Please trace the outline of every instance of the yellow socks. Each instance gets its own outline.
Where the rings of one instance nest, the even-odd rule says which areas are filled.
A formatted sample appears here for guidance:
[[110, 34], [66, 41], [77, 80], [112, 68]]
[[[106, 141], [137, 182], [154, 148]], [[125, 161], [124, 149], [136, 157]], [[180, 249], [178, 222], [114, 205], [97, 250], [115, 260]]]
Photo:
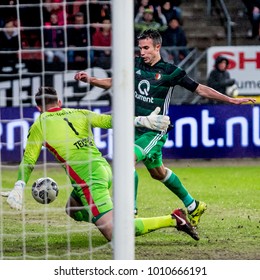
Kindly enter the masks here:
[[134, 220], [135, 224], [135, 235], [138, 236], [154, 231], [161, 228], [172, 227], [176, 226], [176, 220], [172, 218], [171, 214], [166, 216], [155, 217], [147, 218], [138, 218]]

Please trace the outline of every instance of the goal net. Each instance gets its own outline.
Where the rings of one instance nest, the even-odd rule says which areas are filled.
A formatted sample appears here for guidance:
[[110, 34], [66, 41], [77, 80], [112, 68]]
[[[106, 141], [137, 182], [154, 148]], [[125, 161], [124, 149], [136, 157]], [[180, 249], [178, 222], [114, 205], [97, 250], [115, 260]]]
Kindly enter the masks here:
[[[64, 107], [85, 108], [98, 113], [111, 113], [111, 104], [112, 98], [111, 91], [92, 86], [75, 80], [74, 76], [77, 71], [85, 71], [90, 75], [102, 78], [111, 77], [112, 69], [112, 43], [111, 39], [112, 17], [112, 1], [71, 1], [53, 0], [21, 1], [1, 1], [0, 8], [0, 41], [5, 42], [0, 44], [0, 118], [1, 144], [0, 192], [6, 192], [12, 189], [17, 179], [17, 170], [25, 148], [27, 136], [30, 126], [39, 115], [35, 105], [34, 96], [40, 86], [50, 86], [55, 88]], [[101, 234], [93, 224], [77, 222], [70, 218], [65, 212], [66, 202], [72, 190], [71, 184], [62, 168], [47, 151], [43, 148], [34, 170], [25, 189], [25, 197], [22, 211], [18, 212], [10, 208], [6, 201], [6, 197], [0, 197], [0, 260], [88, 259], [113, 259], [113, 247]], [[38, 204], [33, 198], [31, 192], [31, 187], [34, 181], [42, 177], [51, 177], [57, 182], [59, 189], [58, 199], [47, 205]], [[111, 162], [113, 153], [113, 139], [112, 130], [105, 130], [98, 128], [94, 128], [93, 132], [96, 145], [107, 160]], [[106, 35], [105, 40], [99, 40], [102, 33]]]

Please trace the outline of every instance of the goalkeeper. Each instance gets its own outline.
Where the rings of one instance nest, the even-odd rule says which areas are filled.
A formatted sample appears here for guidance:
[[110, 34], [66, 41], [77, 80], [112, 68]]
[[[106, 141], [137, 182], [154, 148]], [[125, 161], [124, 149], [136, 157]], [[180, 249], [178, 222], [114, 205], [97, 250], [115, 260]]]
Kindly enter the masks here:
[[[112, 115], [98, 114], [88, 110], [78, 109], [61, 108], [61, 102], [58, 98], [56, 90], [50, 87], [41, 87], [35, 97], [37, 107], [41, 113], [31, 127], [29, 131], [27, 142], [23, 158], [19, 166], [18, 175], [18, 179], [13, 189], [10, 193], [2, 193], [3, 196], [8, 196], [7, 201], [10, 207], [21, 211], [23, 200], [23, 192], [40, 154], [43, 145], [50, 151], [63, 166], [70, 179], [73, 189], [66, 205], [66, 213], [76, 221], [93, 222], [109, 242], [112, 238], [113, 226], [112, 220], [113, 216], [113, 205], [109, 191], [112, 181], [112, 176], [111, 167], [96, 146], [92, 132], [92, 127], [99, 127], [105, 129], [112, 128]], [[136, 235], [141, 235], [165, 227], [175, 227], [179, 230], [184, 231], [197, 241], [199, 238], [195, 229], [191, 226], [186, 217], [184, 210], [180, 209], [176, 209], [169, 215], [158, 217], [135, 219], [135, 229]], [[138, 116], [135, 121], [141, 127], [145, 127], [165, 133], [169, 123], [169, 118], [158, 114], [160, 109], [157, 109], [146, 117]]]
[[[134, 93], [135, 99], [135, 115], [149, 115], [156, 107], [160, 107], [163, 115], [167, 114], [170, 101], [175, 86], [178, 85], [205, 98], [212, 99], [219, 101], [237, 105], [249, 102], [255, 103], [255, 99], [251, 98], [233, 98], [226, 96], [207, 86], [200, 84], [189, 77], [184, 70], [172, 64], [163, 61], [160, 54], [162, 39], [159, 32], [151, 29], [146, 29], [137, 39], [141, 57], [135, 57], [135, 89]], [[171, 170], [164, 166], [162, 159], [162, 148], [166, 141], [167, 135], [141, 127], [136, 127], [135, 132], [135, 154], [136, 162], [142, 161], [145, 165], [151, 176], [153, 178], [161, 182], [172, 192], [179, 197], [187, 209], [189, 214], [190, 221], [193, 226], [197, 226], [201, 216], [208, 206], [203, 202], [195, 200], [182, 183], [176, 174]], [[95, 86], [107, 89], [112, 86], [112, 78], [98, 78], [89, 76], [86, 72], [79, 72], [75, 75], [75, 79], [89, 84]], [[135, 194], [137, 197], [138, 176], [135, 171]]]

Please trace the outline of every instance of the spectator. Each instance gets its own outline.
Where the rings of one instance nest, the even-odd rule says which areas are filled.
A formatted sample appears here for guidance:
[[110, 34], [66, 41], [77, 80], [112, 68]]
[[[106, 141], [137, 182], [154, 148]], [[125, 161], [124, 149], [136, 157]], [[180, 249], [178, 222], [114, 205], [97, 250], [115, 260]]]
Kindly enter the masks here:
[[[111, 20], [111, 8], [109, 4], [103, 3], [99, 0], [90, 0], [88, 4], [84, 4], [80, 5], [79, 11], [83, 13], [85, 18], [85, 22], [94, 23], [101, 23], [104, 18], [110, 18]], [[85, 1], [84, 1], [85, 3], [87, 2]]]
[[[51, 15], [55, 13], [56, 14], [58, 19], [57, 21], [58, 25], [63, 26], [65, 22], [67, 15], [66, 11], [64, 11], [64, 8], [61, 2], [63, 1], [61, 0], [45, 0], [44, 4], [43, 5], [43, 18], [44, 24], [48, 24], [50, 19]], [[65, 13], [65, 17], [64, 19], [64, 15]]]
[[[215, 60], [215, 62], [214, 69], [210, 72], [207, 83], [208, 86], [211, 87], [216, 90], [225, 95], [230, 95], [228, 96], [236, 97], [238, 94], [237, 88], [235, 84], [235, 79], [230, 79], [230, 74], [227, 70], [229, 63], [228, 59], [226, 57], [222, 56], [218, 56]], [[213, 101], [215, 102], [212, 104], [220, 104], [220, 102]]]
[[135, 4], [135, 9], [134, 14], [135, 18], [139, 13], [142, 14], [143, 14], [144, 10], [147, 9], [152, 9], [150, 10], [154, 11], [154, 9], [153, 5], [151, 5], [149, 0], [137, 0]]
[[67, 18], [67, 23], [69, 24], [73, 24], [74, 22], [74, 18], [77, 13], [80, 12], [80, 7], [87, 1], [83, 0], [76, 0], [68, 2], [67, 2], [66, 6]]
[[63, 26], [66, 20], [66, 11], [64, 11], [64, 7], [61, 2], [64, 0], [53, 0], [52, 9], [51, 14], [55, 13], [57, 15], [58, 21], [58, 25]]
[[42, 72], [43, 66], [43, 52], [41, 49], [41, 39], [40, 30], [31, 30], [27, 29], [29, 30], [23, 30], [21, 33], [21, 48], [22, 48], [21, 53], [22, 65], [26, 68], [21, 70], [23, 71], [34, 72]]
[[242, 0], [246, 8], [247, 13], [249, 20], [251, 24], [251, 30], [248, 31], [247, 38], [252, 39], [258, 37], [259, 40], [260, 38], [260, 0]]
[[143, 12], [141, 11], [137, 14], [134, 21], [135, 23], [134, 28], [135, 26], [135, 32], [140, 33], [149, 28], [156, 30], [160, 32], [165, 30], [167, 27], [167, 21], [165, 17], [162, 13], [159, 12], [158, 15], [161, 21], [161, 23], [155, 20], [154, 17], [154, 13], [153, 9], [152, 9], [148, 8], [150, 9], [145, 9]]
[[[177, 49], [167, 50], [168, 60], [173, 60], [175, 64], [177, 64], [186, 57], [188, 53], [187, 46], [187, 42], [186, 35], [184, 31], [180, 25], [180, 22], [178, 18], [173, 18], [169, 21], [168, 28], [164, 31], [162, 36], [163, 40], [163, 46], [170, 47], [178, 47]], [[184, 48], [179, 48], [179, 47], [183, 47]]]
[[166, 18], [168, 24], [172, 18], [178, 18], [182, 23], [182, 17], [180, 8], [173, 6], [173, 5], [172, 1], [163, 1], [163, 3], [161, 5], [161, 11]]
[[[93, 46], [102, 47], [111, 47], [112, 43], [112, 41], [111, 20], [109, 18], [105, 18], [102, 23], [102, 27], [101, 28], [97, 28], [95, 32], [92, 37], [92, 44]], [[95, 50], [94, 53], [94, 65], [97, 66], [107, 69], [111, 68], [111, 51], [112, 50], [109, 49], [105, 50]]]
[[45, 24], [44, 31], [44, 45], [47, 50], [45, 50], [45, 54], [47, 63], [59, 62], [64, 63], [65, 59], [65, 55], [63, 50], [59, 50], [59, 48], [63, 48], [64, 46], [64, 32], [63, 28], [59, 27], [58, 22], [58, 17], [56, 13], [52, 13], [50, 17], [50, 22]]
[[182, 16], [182, 11], [180, 7], [182, 2], [182, 0], [171, 0], [172, 5], [174, 10], [176, 10], [178, 17], [179, 18], [183, 17]]
[[4, 27], [2, 31], [0, 31], [0, 58], [2, 69], [3, 71], [4, 69], [3, 68], [7, 67], [11, 70], [9, 71], [14, 71], [15, 67], [15, 66], [18, 62], [17, 50], [19, 49], [18, 29], [17, 28], [16, 24], [16, 20], [12, 18], [6, 20]]
[[88, 30], [86, 26], [85, 25], [84, 18], [84, 14], [80, 12], [79, 12], [74, 15], [74, 26], [72, 27], [68, 27], [67, 32], [68, 47], [73, 49], [68, 50], [68, 57], [69, 69], [86, 69], [88, 66], [88, 62], [90, 58], [90, 64], [92, 61], [92, 56], [88, 57], [88, 53], [86, 49], [76, 50], [79, 48], [85, 48], [89, 45], [88, 34]]
[[101, 22], [102, 20], [102, 19], [106, 18], [110, 18], [111, 20], [111, 8], [109, 4], [103, 3], [102, 5], [102, 1], [103, 0], [99, 1], [101, 6], [100, 10], [101, 12]]
[[45, 25], [48, 21], [49, 22], [53, 7], [52, 4], [52, 0], [44, 0], [44, 2], [42, 7], [43, 21]]
[[253, 20], [255, 32], [256, 33], [259, 40], [260, 40], [260, 4], [259, 7], [255, 6], [254, 5], [253, 14]]

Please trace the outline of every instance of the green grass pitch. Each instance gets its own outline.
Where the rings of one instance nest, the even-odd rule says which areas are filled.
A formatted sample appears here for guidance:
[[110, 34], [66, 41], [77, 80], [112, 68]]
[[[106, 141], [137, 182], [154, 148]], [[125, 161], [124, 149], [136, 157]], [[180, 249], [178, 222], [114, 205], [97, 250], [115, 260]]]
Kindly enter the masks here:
[[[206, 201], [208, 209], [202, 217], [198, 229], [201, 241], [195, 241], [187, 235], [172, 228], [162, 229], [136, 238], [135, 255], [136, 260], [243, 260], [260, 259], [260, 178], [259, 165], [257, 161], [250, 164], [236, 161], [231, 164], [208, 162], [204, 161], [200, 164], [186, 161], [183, 165], [176, 162], [168, 162], [167, 165], [177, 174], [189, 191], [196, 199]], [[31, 193], [31, 186], [34, 180], [43, 176], [43, 166], [35, 169], [25, 191], [25, 210], [21, 213], [9, 208], [4, 198], [0, 198], [1, 219], [0, 224], [0, 235], [1, 259], [86, 259], [107, 260], [113, 258], [113, 253], [110, 245], [94, 226], [90, 224], [75, 222], [66, 215], [64, 209], [69, 194], [72, 189], [69, 184], [64, 172], [59, 166], [47, 167], [46, 174], [56, 180], [60, 188], [59, 196], [51, 205], [42, 205], [33, 200]], [[141, 164], [137, 169], [139, 176], [139, 216], [148, 217], [169, 214], [174, 208], [183, 207], [182, 202], [160, 183], [152, 179]], [[16, 168], [2, 168], [1, 174], [2, 180], [2, 190], [11, 189], [16, 177]]]

